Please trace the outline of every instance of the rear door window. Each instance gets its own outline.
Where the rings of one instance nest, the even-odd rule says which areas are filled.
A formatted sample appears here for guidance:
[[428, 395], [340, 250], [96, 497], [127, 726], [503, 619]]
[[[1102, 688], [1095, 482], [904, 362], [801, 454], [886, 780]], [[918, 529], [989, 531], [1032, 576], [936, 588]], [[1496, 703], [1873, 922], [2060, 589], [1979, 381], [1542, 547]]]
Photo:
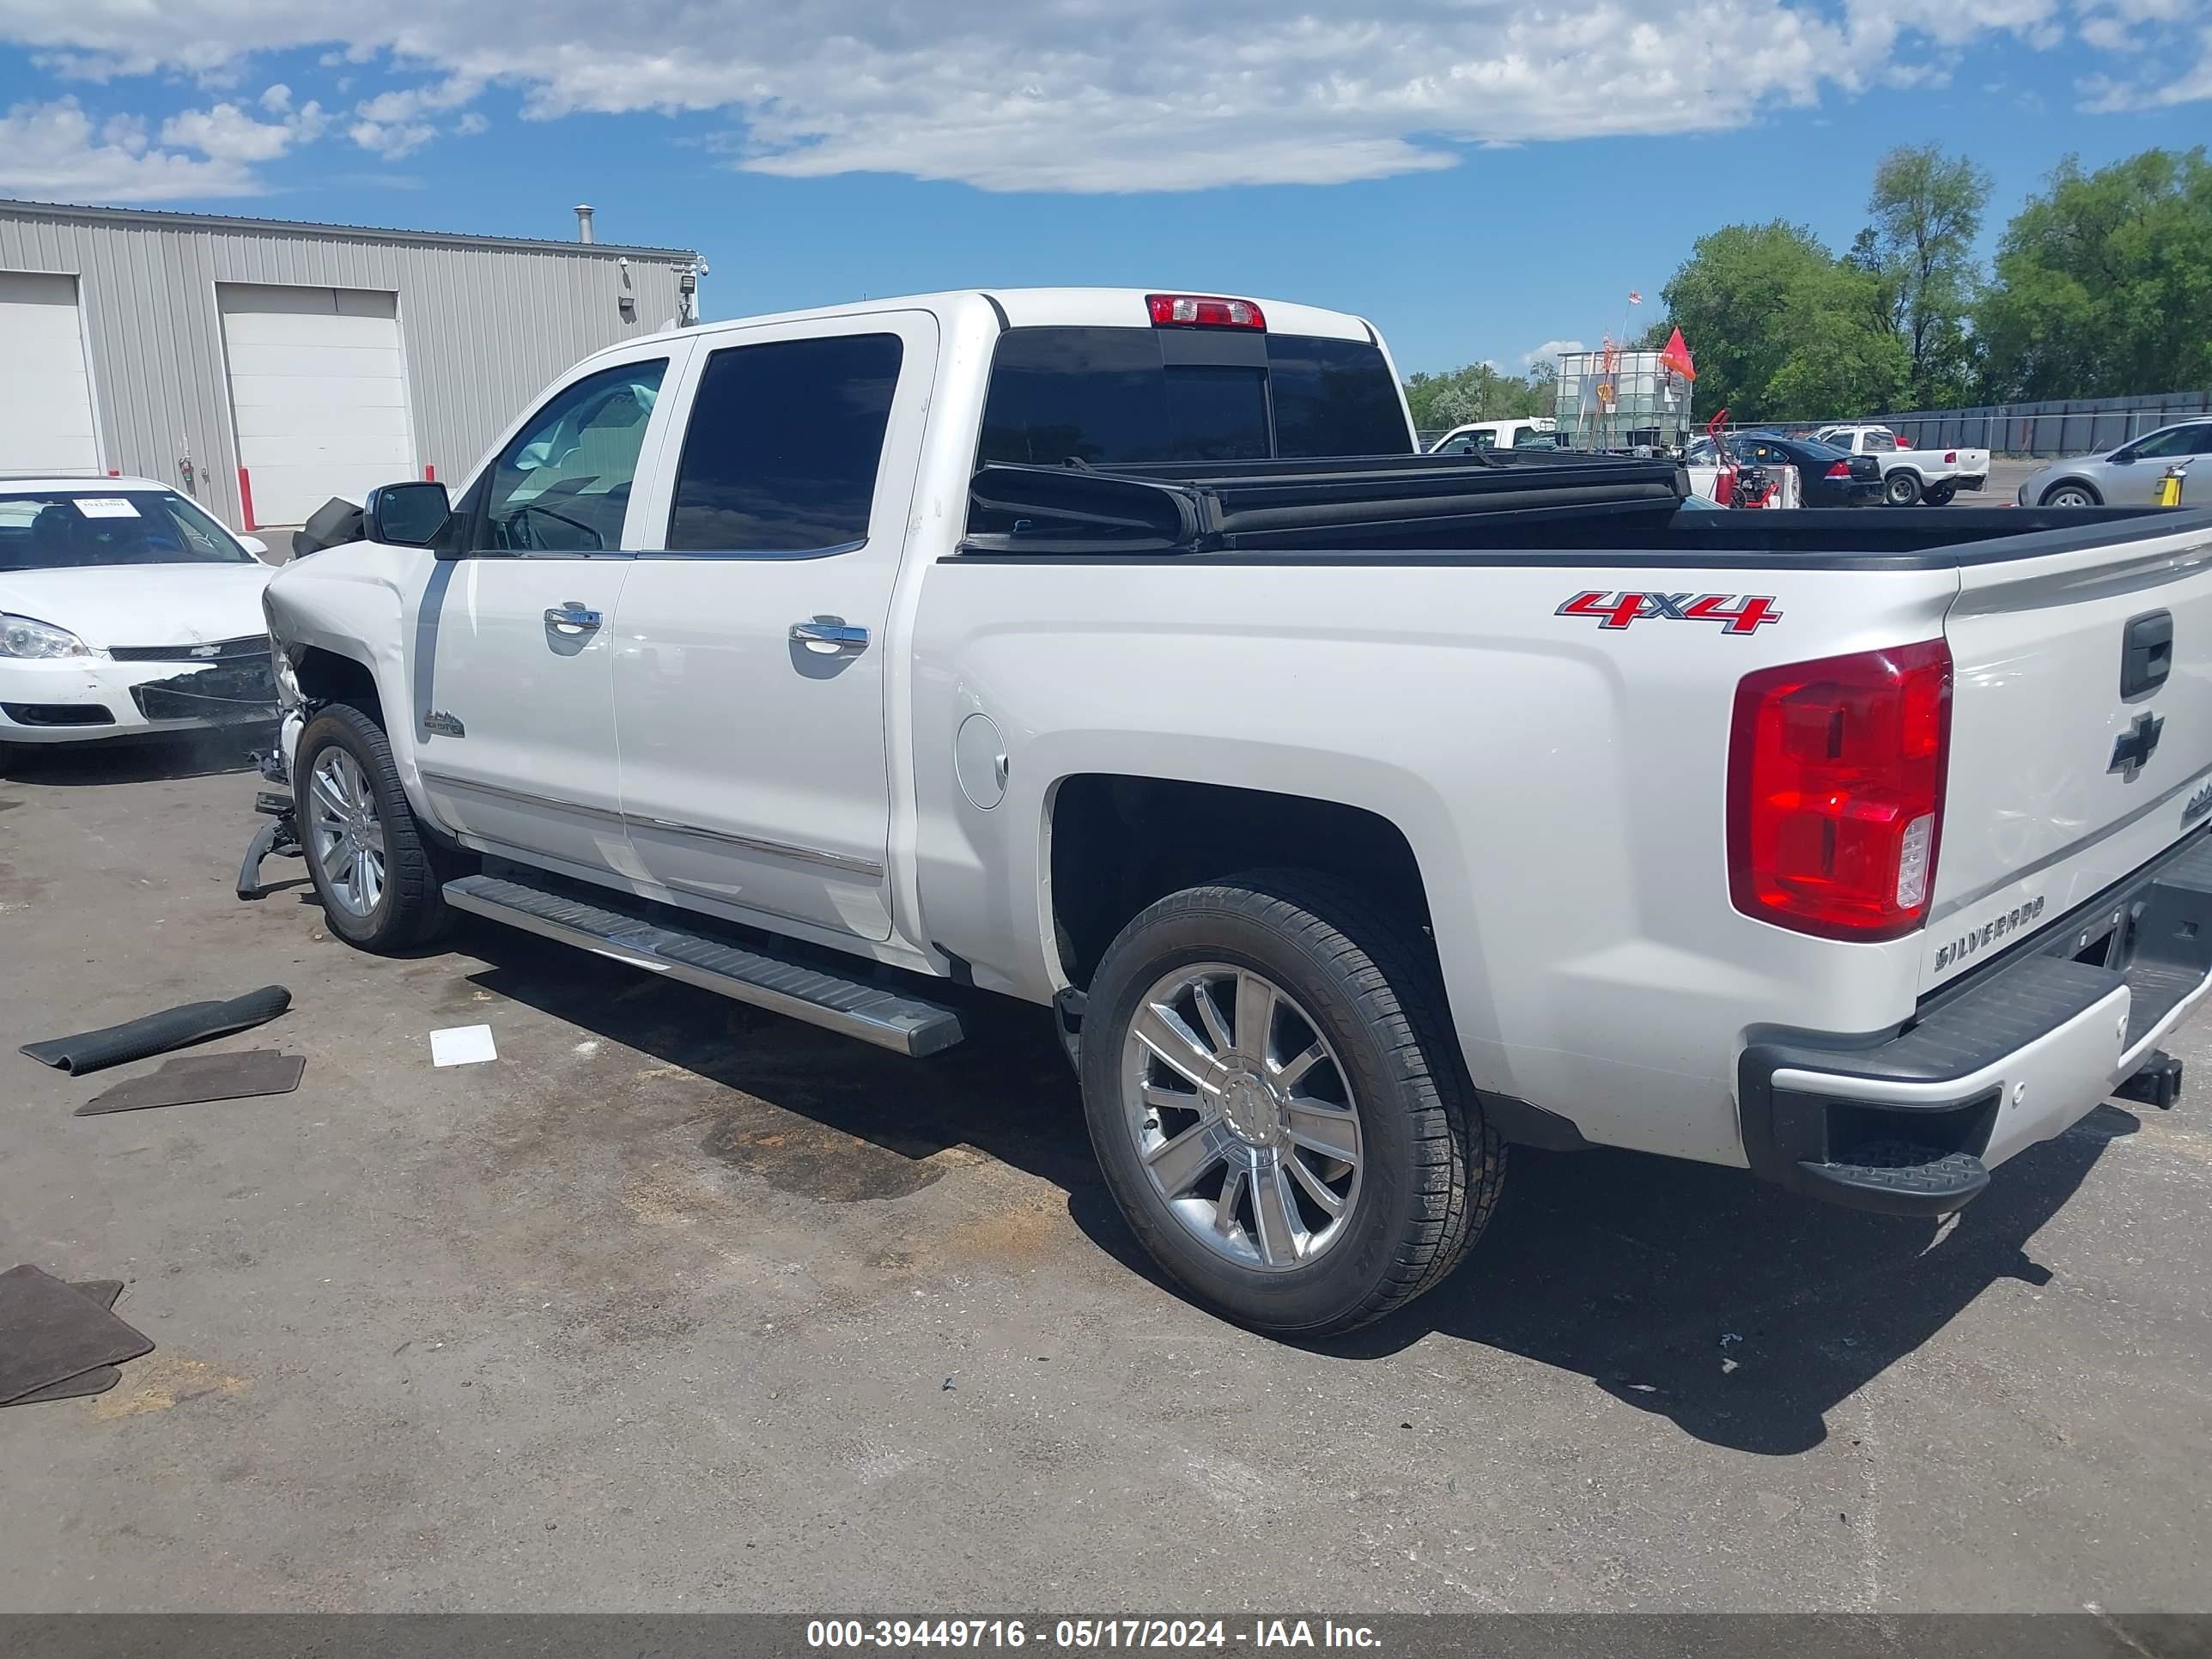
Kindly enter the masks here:
[[771, 342], [714, 351], [707, 360], [694, 400], [677, 473], [665, 546], [670, 550], [784, 555], [823, 552], [855, 547], [866, 538], [881, 457], [903, 352], [897, 334], [866, 333]]

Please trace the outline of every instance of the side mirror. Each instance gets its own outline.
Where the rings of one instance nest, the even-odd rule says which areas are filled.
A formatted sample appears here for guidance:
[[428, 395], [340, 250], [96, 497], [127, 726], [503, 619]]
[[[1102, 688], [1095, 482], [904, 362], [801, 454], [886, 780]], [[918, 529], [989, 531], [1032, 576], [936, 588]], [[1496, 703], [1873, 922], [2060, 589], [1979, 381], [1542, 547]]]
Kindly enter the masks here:
[[410, 481], [379, 487], [369, 491], [362, 507], [370, 539], [382, 544], [413, 547], [430, 546], [450, 515], [450, 502], [445, 484], [433, 481]]
[[240, 535], [236, 538], [240, 545], [256, 557], [265, 561], [269, 551], [268, 544], [259, 538], [251, 535]]

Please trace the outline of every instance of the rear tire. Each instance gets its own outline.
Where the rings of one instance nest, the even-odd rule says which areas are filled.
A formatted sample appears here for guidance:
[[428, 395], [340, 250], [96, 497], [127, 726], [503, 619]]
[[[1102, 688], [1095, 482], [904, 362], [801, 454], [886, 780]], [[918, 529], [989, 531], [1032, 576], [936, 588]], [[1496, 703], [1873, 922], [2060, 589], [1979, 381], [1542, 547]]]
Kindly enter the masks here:
[[1355, 888], [1308, 872], [1254, 872], [1169, 895], [1135, 917], [1106, 951], [1089, 990], [1081, 1065], [1086, 1119], [1109, 1188], [1140, 1242], [1164, 1272], [1197, 1303], [1255, 1329], [1311, 1338], [1348, 1330], [1385, 1315], [1449, 1275], [1488, 1221], [1501, 1188], [1505, 1152], [1465, 1079], [1434, 968], [1415, 933]]
[[1947, 483], [1936, 485], [1927, 489], [1923, 498], [1924, 504], [1933, 507], [1941, 507], [1948, 504], [1954, 499], [1956, 493], [1956, 485]]
[[1919, 476], [1908, 471], [1896, 470], [1886, 476], [1883, 487], [1885, 505], [1908, 507], [1917, 504], [1922, 500], [1923, 488]]
[[440, 854], [412, 817], [385, 732], [374, 716], [348, 703], [331, 703], [315, 714], [300, 735], [293, 774], [297, 813], [309, 874], [332, 933], [362, 950], [381, 954], [404, 951], [434, 939], [449, 927], [453, 915], [443, 901]]

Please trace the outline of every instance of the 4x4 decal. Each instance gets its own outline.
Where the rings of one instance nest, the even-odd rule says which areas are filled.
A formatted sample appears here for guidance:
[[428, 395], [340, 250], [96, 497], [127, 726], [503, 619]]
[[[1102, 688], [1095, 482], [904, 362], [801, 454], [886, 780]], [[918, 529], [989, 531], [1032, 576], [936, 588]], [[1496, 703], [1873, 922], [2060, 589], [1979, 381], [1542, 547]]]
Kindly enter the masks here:
[[1778, 622], [1783, 616], [1773, 596], [1584, 591], [1559, 605], [1554, 615], [1596, 617], [1605, 629], [1624, 629], [1638, 620], [1656, 618], [1720, 623], [1725, 634], [1749, 635], [1760, 626]]

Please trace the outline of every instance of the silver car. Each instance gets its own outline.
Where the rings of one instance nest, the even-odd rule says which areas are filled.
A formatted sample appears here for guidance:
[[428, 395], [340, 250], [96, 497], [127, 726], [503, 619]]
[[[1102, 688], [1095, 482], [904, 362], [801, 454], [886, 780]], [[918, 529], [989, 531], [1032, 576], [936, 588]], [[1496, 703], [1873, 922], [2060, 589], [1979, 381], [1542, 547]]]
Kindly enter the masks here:
[[[2212, 418], [2167, 426], [2141, 436], [2105, 454], [2057, 461], [2032, 474], [2020, 486], [2017, 500], [2025, 507], [2155, 506], [2157, 489], [2170, 464], [2212, 456]], [[2212, 496], [2212, 459], [2191, 468], [2195, 476], [2185, 488], [2185, 498]]]

